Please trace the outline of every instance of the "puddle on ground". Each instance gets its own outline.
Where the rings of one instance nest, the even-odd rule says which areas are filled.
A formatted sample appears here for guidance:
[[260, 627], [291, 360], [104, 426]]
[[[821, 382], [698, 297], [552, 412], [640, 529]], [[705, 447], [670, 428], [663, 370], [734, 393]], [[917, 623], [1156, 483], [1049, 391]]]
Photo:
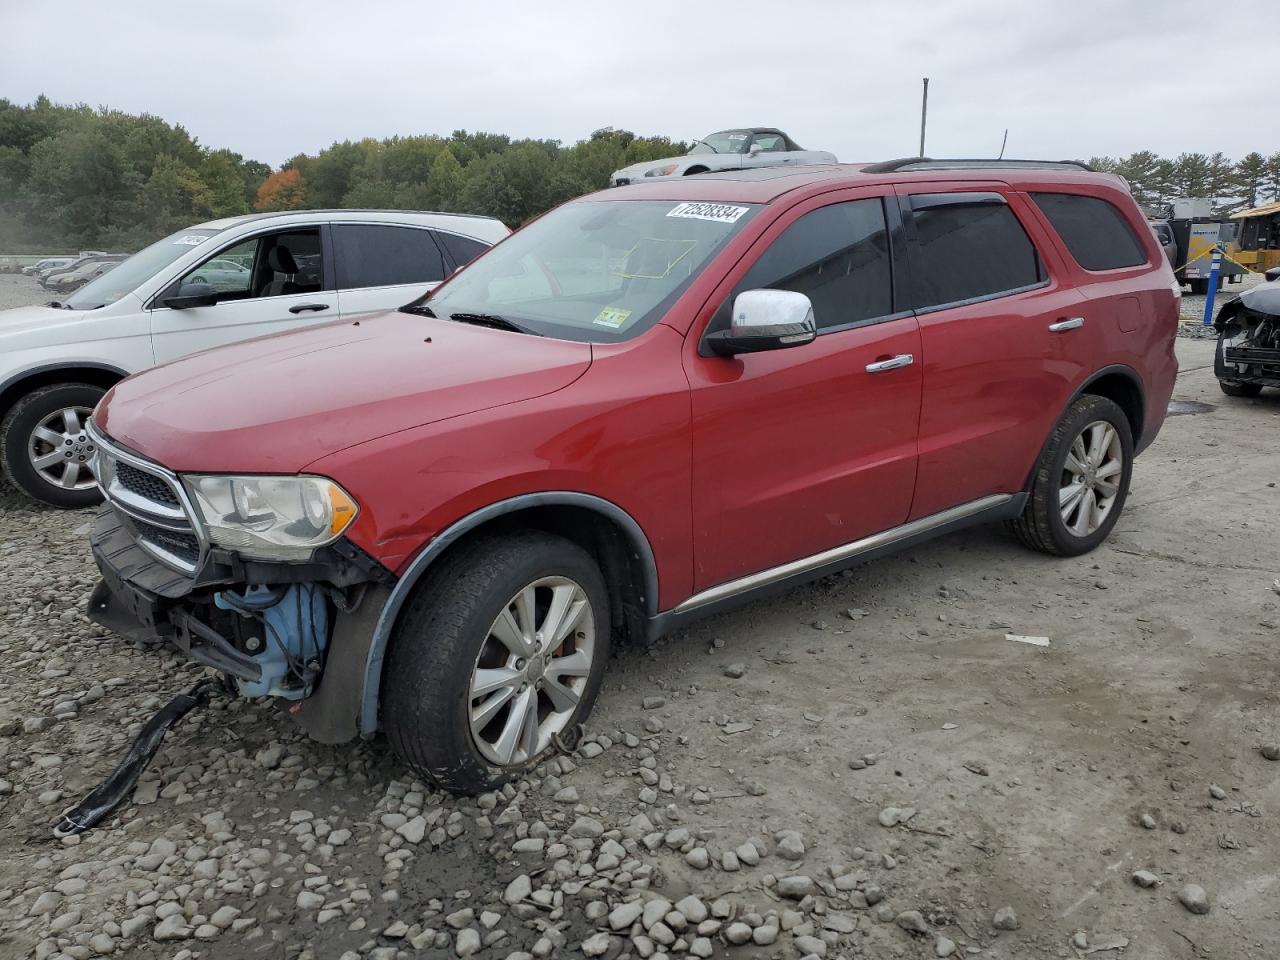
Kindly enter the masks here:
[[1172, 400], [1168, 403], [1167, 416], [1191, 415], [1209, 412], [1215, 409], [1214, 405], [1198, 401]]

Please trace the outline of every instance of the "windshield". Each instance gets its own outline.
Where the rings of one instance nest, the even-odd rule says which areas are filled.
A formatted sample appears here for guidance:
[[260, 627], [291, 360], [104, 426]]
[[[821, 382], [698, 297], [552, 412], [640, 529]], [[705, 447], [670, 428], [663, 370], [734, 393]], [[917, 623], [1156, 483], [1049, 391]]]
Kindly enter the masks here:
[[440, 318], [463, 314], [495, 316], [541, 335], [588, 342], [614, 342], [628, 339], [651, 327], [724, 244], [748, 222], [757, 208], [751, 205], [649, 201], [603, 201], [568, 204], [548, 214], [485, 253], [454, 278], [412, 306], [419, 311], [424, 305]]
[[689, 154], [705, 153], [734, 154], [745, 153], [751, 140], [751, 132], [744, 130], [734, 130], [715, 133], [709, 135], [705, 138], [696, 142]]
[[188, 229], [172, 235], [149, 246], [116, 265], [108, 272], [83, 286], [63, 303], [67, 309], [87, 310], [95, 309], [114, 302], [135, 289], [162, 269], [218, 232], [205, 229]]

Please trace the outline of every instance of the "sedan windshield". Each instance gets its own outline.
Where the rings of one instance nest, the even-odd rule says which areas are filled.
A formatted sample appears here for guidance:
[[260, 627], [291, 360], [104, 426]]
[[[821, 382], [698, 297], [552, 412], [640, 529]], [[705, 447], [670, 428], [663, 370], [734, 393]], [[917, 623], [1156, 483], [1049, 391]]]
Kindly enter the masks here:
[[481, 317], [489, 326], [505, 322], [508, 329], [520, 327], [541, 335], [588, 342], [614, 342], [628, 339], [651, 327], [729, 239], [745, 225], [758, 208], [745, 204], [620, 201], [578, 202], [561, 207], [508, 238], [409, 309], [470, 323]]
[[218, 232], [205, 229], [188, 229], [172, 235], [149, 246], [121, 262], [108, 272], [87, 284], [63, 302], [67, 309], [87, 310], [96, 309], [114, 302], [135, 289], [162, 269]]
[[733, 130], [714, 133], [695, 143], [689, 154], [707, 153], [728, 154], [740, 154], [746, 152], [752, 138], [751, 132], [747, 130]]

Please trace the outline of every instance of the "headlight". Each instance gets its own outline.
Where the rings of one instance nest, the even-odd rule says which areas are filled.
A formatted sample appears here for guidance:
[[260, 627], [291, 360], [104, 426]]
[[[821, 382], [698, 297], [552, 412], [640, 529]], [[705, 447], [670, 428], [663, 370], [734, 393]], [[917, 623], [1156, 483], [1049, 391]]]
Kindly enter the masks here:
[[644, 176], [648, 177], [667, 176], [674, 172], [678, 166], [677, 164], [670, 164], [665, 166], [650, 169], [645, 172]]
[[312, 476], [189, 476], [184, 478], [199, 511], [209, 539], [215, 545], [236, 551], [248, 557], [271, 560], [306, 560], [318, 548], [334, 541], [350, 526], [358, 512], [358, 505], [339, 485], [325, 478]]

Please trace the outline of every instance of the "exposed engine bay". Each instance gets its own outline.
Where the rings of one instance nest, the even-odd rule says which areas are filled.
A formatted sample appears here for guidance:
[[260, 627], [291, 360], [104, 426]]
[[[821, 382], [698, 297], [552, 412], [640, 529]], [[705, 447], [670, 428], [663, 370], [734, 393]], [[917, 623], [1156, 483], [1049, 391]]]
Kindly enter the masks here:
[[1280, 387], [1280, 285], [1267, 284], [1247, 291], [1224, 304], [1215, 321], [1215, 327], [1220, 333], [1215, 361], [1215, 373], [1219, 380], [1230, 383]]

